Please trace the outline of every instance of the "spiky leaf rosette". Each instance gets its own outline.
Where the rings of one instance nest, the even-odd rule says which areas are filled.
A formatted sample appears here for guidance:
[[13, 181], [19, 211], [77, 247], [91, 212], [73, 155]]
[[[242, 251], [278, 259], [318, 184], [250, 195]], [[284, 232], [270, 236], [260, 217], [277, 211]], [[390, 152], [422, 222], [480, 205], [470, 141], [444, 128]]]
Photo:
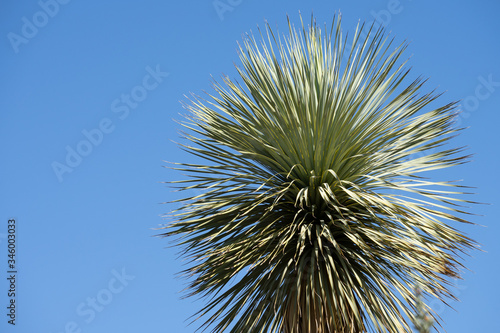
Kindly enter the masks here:
[[216, 92], [207, 99], [194, 98], [186, 107], [191, 113], [184, 125], [189, 143], [181, 146], [205, 161], [200, 164], [178, 163], [176, 168], [188, 175], [187, 179], [175, 182], [182, 190], [201, 190], [180, 200], [183, 206], [172, 213], [175, 220], [162, 235], [173, 236], [191, 262], [183, 273], [190, 278], [190, 294], [209, 298], [199, 315], [207, 319], [201, 328], [212, 328], [212, 332], [278, 332], [290, 333], [339, 332], [412, 332], [408, 320], [417, 304], [412, 287], [418, 282], [426, 295], [443, 300], [453, 296], [447, 287], [447, 277], [457, 277], [460, 266], [459, 254], [475, 243], [448, 224], [454, 221], [463, 222], [459, 194], [463, 191], [456, 183], [431, 181], [420, 176], [421, 172], [454, 166], [466, 162], [461, 148], [445, 148], [457, 131], [453, 125], [457, 104], [452, 103], [426, 111], [437, 97], [432, 93], [420, 94], [423, 82], [420, 78], [406, 86], [403, 82], [408, 73], [400, 59], [406, 45], [394, 46], [382, 29], [358, 27], [348, 47], [347, 36], [342, 35], [339, 19], [335, 20], [326, 34], [313, 22], [297, 31], [289, 21], [289, 36], [276, 35], [268, 25], [260, 43], [250, 34], [240, 47], [241, 67], [236, 67], [242, 80], [239, 84], [225, 77], [213, 86]]

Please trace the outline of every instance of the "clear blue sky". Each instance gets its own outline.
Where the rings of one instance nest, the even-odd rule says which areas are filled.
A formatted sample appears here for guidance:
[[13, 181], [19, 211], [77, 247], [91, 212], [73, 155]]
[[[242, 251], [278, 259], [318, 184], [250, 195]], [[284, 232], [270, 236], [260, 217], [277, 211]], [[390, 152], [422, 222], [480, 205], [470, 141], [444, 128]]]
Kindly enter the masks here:
[[[298, 10], [308, 17], [313, 10], [319, 23], [329, 22], [336, 11], [342, 10], [344, 30], [353, 31], [358, 19], [386, 25], [399, 43], [406, 39], [411, 42], [406, 55], [411, 56], [412, 78], [421, 75], [431, 78], [425, 88], [446, 91], [440, 102], [464, 99], [461, 124], [470, 128], [454, 141], [456, 145], [468, 145], [474, 162], [444, 173], [451, 179], [464, 179], [465, 184], [478, 187], [475, 200], [492, 204], [472, 207], [473, 221], [487, 227], [459, 226], [481, 243], [485, 252], [475, 252], [465, 260], [469, 269], [455, 287], [461, 302], [451, 302], [456, 310], [437, 306], [448, 332], [500, 332], [500, 324], [497, 317], [500, 294], [498, 284], [500, 244], [497, 207], [499, 203], [498, 166], [499, 162], [500, 46], [498, 42], [500, 3], [496, 1], [392, 1], [273, 1], [253, 0], [189, 1], [108, 1], [2, 0], [0, 6], [0, 92], [0, 148], [2, 159], [0, 166], [0, 331], [25, 333], [95, 332], [192, 332], [196, 329], [185, 321], [203, 303], [180, 299], [184, 282], [173, 277], [182, 267], [174, 249], [165, 248], [169, 241], [153, 237], [158, 232], [152, 229], [164, 222], [160, 216], [176, 206], [159, 204], [179, 197], [162, 183], [180, 177], [165, 168], [162, 160], [185, 161], [190, 159], [170, 140], [178, 140], [178, 125], [172, 119], [184, 112], [179, 102], [185, 94], [210, 90], [210, 74], [217, 78], [222, 73], [236, 78], [233, 62], [238, 62], [236, 47], [241, 35], [268, 21], [285, 31], [286, 13], [298, 24]], [[17, 313], [15, 329], [7, 324], [7, 219], [17, 219]]]

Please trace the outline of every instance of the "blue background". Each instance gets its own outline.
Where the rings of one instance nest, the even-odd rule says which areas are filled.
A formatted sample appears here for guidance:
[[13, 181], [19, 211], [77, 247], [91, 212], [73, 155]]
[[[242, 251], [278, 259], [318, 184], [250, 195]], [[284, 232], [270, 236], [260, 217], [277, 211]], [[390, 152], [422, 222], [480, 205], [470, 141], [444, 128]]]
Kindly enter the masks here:
[[[187, 161], [191, 159], [172, 142], [179, 140], [177, 119], [185, 112], [179, 102], [186, 94], [210, 91], [211, 74], [217, 79], [223, 73], [236, 78], [234, 63], [238, 63], [236, 48], [242, 34], [263, 25], [265, 19], [285, 33], [287, 13], [298, 26], [300, 9], [307, 21], [313, 10], [319, 23], [330, 22], [335, 12], [341, 9], [344, 30], [352, 33], [359, 19], [385, 25], [399, 44], [408, 39], [412, 78], [422, 75], [430, 78], [425, 88], [446, 91], [440, 103], [463, 99], [463, 112], [459, 119], [460, 124], [470, 128], [455, 140], [456, 146], [467, 145], [470, 153], [474, 153], [473, 162], [439, 174], [451, 179], [464, 179], [464, 184], [478, 187], [474, 200], [492, 204], [474, 206], [472, 221], [487, 227], [458, 226], [481, 243], [485, 252], [475, 251], [466, 260], [465, 281], [453, 281], [455, 292], [462, 302], [451, 302], [455, 310], [431, 303], [444, 320], [448, 332], [500, 332], [497, 318], [499, 259], [498, 194], [500, 75], [499, 59], [500, 5], [498, 1], [311, 1], [113, 1], [61, 1], [56, 9], [53, 1], [24, 1], [2, 0], [0, 6], [0, 113], [0, 148], [2, 159], [0, 166], [0, 332], [194, 332], [196, 325], [187, 326], [186, 319], [202, 306], [202, 301], [179, 299], [186, 282], [174, 277], [183, 268], [168, 240], [155, 237], [159, 225], [166, 222], [160, 217], [177, 206], [160, 203], [181, 197], [160, 182], [179, 179], [180, 175], [162, 167], [169, 161]], [[17, 326], [7, 325], [7, 220], [13, 217], [18, 221]], [[58, 177], [53, 167], [54, 163], [66, 164], [68, 149], [79, 149], [86, 155]], [[93, 136], [96, 144], [88, 145], [83, 131], [94, 133], [103, 121], [108, 123], [108, 133]], [[132, 93], [140, 102], [128, 105], [121, 99]], [[146, 77], [150, 70], [162, 72], [157, 81]], [[92, 309], [92, 298], [102, 303]], [[218, 10], [216, 4], [227, 6]]]

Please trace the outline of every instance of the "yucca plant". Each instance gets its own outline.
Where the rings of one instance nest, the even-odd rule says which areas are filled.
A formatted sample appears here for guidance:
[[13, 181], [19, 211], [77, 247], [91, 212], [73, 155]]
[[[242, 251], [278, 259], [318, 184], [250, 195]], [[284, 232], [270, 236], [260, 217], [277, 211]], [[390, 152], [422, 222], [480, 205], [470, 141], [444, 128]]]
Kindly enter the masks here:
[[401, 57], [407, 45], [394, 46], [383, 29], [359, 25], [352, 37], [343, 36], [339, 18], [334, 18], [331, 28], [322, 29], [314, 21], [296, 30], [289, 20], [288, 35], [275, 34], [267, 24], [259, 43], [253, 35], [246, 36], [239, 48], [241, 64], [237, 69], [241, 79], [239, 83], [224, 76], [222, 83], [214, 83], [214, 93], [205, 98], [194, 97], [184, 106], [190, 111], [183, 123], [186, 142], [180, 146], [202, 160], [199, 164], [177, 163], [173, 168], [187, 174], [186, 179], [172, 182], [187, 194], [179, 200], [181, 207], [170, 214], [174, 221], [167, 225], [164, 236], [171, 236], [189, 262], [183, 274], [190, 279], [188, 296], [204, 296], [208, 301], [197, 315], [206, 319], [200, 328], [212, 331], [306, 333], [347, 332], [411, 332], [410, 319], [417, 303], [412, 287], [418, 283], [427, 295], [444, 301], [453, 295], [447, 287], [449, 277], [457, 277], [461, 266], [459, 255], [476, 244], [448, 223], [465, 222], [461, 185], [447, 181], [432, 181], [421, 176], [422, 172], [458, 165], [467, 161], [462, 148], [448, 148], [449, 141], [459, 130], [452, 125], [458, 109], [456, 102], [435, 108], [431, 104], [438, 96], [432, 92], [421, 94], [424, 79], [405, 84], [408, 72]]
[[433, 326], [434, 322], [429, 313], [423, 300], [422, 292], [420, 286], [415, 287], [416, 305], [416, 311], [415, 315], [411, 318], [415, 328], [417, 329], [419, 333], [430, 333], [430, 331]]

